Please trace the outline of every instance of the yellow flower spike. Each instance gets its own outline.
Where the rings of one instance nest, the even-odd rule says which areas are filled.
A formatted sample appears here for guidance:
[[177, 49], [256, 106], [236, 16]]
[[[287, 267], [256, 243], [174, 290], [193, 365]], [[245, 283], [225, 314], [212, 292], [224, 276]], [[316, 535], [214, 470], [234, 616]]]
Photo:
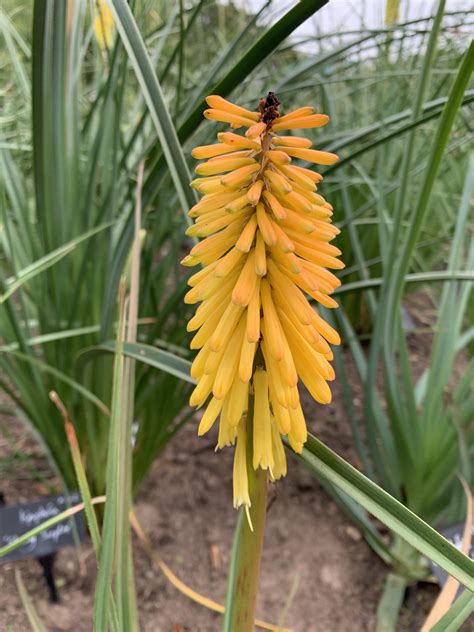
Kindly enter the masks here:
[[[341, 283], [328, 268], [340, 269], [344, 266], [337, 258], [341, 252], [329, 242], [340, 232], [331, 224], [332, 206], [315, 190], [323, 176], [295, 163], [299, 160], [329, 165], [338, 159], [336, 155], [312, 148], [312, 142], [302, 136], [277, 136], [279, 130], [312, 128], [327, 124], [328, 117], [304, 106], [280, 117], [278, 99], [271, 92], [253, 113], [215, 94], [207, 98], [210, 108], [203, 113], [206, 118], [228, 124], [234, 129], [245, 128], [245, 134], [226, 131], [217, 134], [218, 143], [195, 148], [192, 153], [194, 158], [207, 160], [196, 167], [197, 178], [191, 185], [204, 196], [188, 213], [195, 221], [186, 234], [203, 238], [182, 261], [185, 266], [200, 265], [204, 267], [190, 277], [185, 302], [200, 304], [187, 326], [188, 331], [195, 331], [190, 348], [199, 349], [191, 368], [191, 375], [198, 381], [190, 400], [191, 405], [206, 408], [199, 425], [198, 434], [208, 432], [220, 416], [217, 448], [235, 444], [234, 473], [234, 506], [250, 505], [248, 463], [267, 471], [272, 482], [286, 474], [287, 465], [281, 437], [286, 434], [293, 449], [300, 453], [308, 436], [298, 389], [299, 378], [317, 402], [327, 403], [332, 399], [328, 382], [334, 379], [330, 344], [340, 344], [338, 333], [324, 321], [308, 300], [309, 296], [328, 308], [338, 306], [330, 295]], [[247, 409], [253, 395], [252, 440], [247, 446]]]
[[103, 50], [112, 48], [113, 43], [113, 38], [115, 30], [115, 21], [111, 10], [108, 4], [107, 0], [98, 0], [98, 11], [93, 24], [94, 35], [99, 47]]

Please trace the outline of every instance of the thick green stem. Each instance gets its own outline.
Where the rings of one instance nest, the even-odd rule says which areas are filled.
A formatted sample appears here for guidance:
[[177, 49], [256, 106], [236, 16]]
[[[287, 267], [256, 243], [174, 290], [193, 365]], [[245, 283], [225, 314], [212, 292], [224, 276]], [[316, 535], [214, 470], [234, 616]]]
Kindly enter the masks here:
[[223, 632], [253, 632], [254, 624], [258, 583], [261, 557], [263, 546], [267, 501], [267, 473], [260, 468], [255, 471], [252, 464], [253, 446], [253, 397], [249, 397], [249, 401], [247, 421], [247, 468], [250, 502], [249, 515], [253, 530], [251, 530], [249, 522], [242, 507], [236, 528], [229, 577], [229, 581], [226, 602], [226, 612], [223, 625]]

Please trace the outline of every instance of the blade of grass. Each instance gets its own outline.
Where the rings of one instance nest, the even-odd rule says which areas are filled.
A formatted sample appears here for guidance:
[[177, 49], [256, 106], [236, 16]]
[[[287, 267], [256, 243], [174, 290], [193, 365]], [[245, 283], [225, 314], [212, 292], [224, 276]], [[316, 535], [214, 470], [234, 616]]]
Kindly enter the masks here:
[[116, 20], [117, 28], [139, 82], [160, 142], [161, 148], [165, 157], [187, 223], [191, 222], [186, 212], [197, 201], [194, 192], [189, 186], [191, 178], [177, 135], [170, 116], [160, 84], [155, 73], [141, 35], [129, 6], [125, 0], [113, 0], [110, 6]]
[[430, 632], [458, 632], [463, 624], [470, 616], [474, 610], [474, 593], [465, 589], [462, 594], [454, 603], [445, 615], [431, 628]]
[[[159, 349], [150, 345], [139, 343], [124, 343], [123, 348], [124, 355], [166, 372], [190, 383], [194, 384], [195, 380], [190, 375], [191, 362], [170, 352]], [[87, 349], [80, 354], [79, 361], [79, 366], [90, 360], [97, 355], [113, 352], [114, 348], [112, 342], [106, 342], [106, 343]]]
[[116, 219], [101, 225], [86, 232], [47, 254], [18, 272], [14, 278], [5, 280], [7, 289], [0, 296], [0, 304], [4, 302], [25, 283], [54, 265], [74, 250], [83, 242], [95, 235], [118, 223]]
[[474, 562], [462, 553], [442, 536], [398, 501], [336, 454], [315, 437], [309, 434], [302, 455], [295, 455], [320, 476], [341, 489], [416, 549], [434, 561], [469, 589], [474, 589]]
[[[449, 576], [443, 588], [431, 609], [421, 628], [421, 632], [429, 632], [436, 623], [446, 614], [456, 597], [457, 592], [459, 588], [459, 582], [455, 580], [452, 576]], [[465, 479], [461, 478], [461, 483], [463, 487], [466, 499], [466, 515], [462, 541], [461, 550], [465, 555], [469, 555], [471, 544], [473, 524], [473, 502], [472, 493]]]
[[19, 569], [15, 569], [15, 579], [19, 595], [24, 609], [33, 632], [48, 632], [45, 626], [42, 622], [33, 604], [22, 579]]

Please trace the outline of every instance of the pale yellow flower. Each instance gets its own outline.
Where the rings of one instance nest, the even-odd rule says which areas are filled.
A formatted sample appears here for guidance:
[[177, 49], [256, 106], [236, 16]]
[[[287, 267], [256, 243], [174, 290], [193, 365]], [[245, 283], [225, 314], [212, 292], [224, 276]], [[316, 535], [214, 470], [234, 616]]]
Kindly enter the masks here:
[[95, 38], [100, 48], [104, 50], [112, 47], [115, 30], [115, 21], [111, 10], [108, 4], [107, 0], [99, 0], [95, 5], [97, 12], [93, 26]]

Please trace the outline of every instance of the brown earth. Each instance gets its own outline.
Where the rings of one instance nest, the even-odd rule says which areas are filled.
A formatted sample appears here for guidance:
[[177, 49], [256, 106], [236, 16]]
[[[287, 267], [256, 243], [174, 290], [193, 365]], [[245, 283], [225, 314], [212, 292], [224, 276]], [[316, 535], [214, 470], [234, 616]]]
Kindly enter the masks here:
[[[375, 629], [375, 614], [387, 569], [336, 505], [301, 464], [291, 458], [288, 476], [271, 488], [257, 611], [259, 617], [276, 624], [286, 611], [284, 624], [298, 632], [368, 632]], [[230, 449], [214, 453], [215, 435], [197, 438], [195, 424], [191, 422], [167, 448], [143, 482], [136, 501], [137, 513], [157, 552], [179, 578], [200, 593], [223, 604], [231, 542], [237, 514], [232, 507], [232, 453]], [[83, 632], [91, 630], [91, 616], [95, 571], [94, 557], [87, 545], [81, 572], [75, 552], [71, 548], [60, 551], [56, 564], [61, 603], [56, 605], [49, 604], [39, 565], [35, 560], [4, 564], [0, 569], [0, 631], [22, 632], [30, 629], [16, 590], [14, 568], [19, 568], [30, 595], [49, 630]], [[138, 600], [142, 631], [147, 632], [212, 632], [220, 629], [221, 616], [211, 612], [178, 592], [158, 570], [153, 569], [136, 541], [135, 554]], [[334, 401], [329, 407], [307, 406], [310, 429], [338, 453], [358, 465], [351, 435], [344, 414], [339, 384], [334, 385]], [[31, 480], [22, 464], [14, 460], [2, 477], [1, 490], [12, 503], [34, 498], [49, 493], [44, 483]], [[400, 632], [418, 631], [437, 593], [437, 587], [426, 585], [410, 588], [398, 628]], [[29, 439], [20, 438], [15, 420], [7, 418], [2, 422], [20, 442], [23, 452], [37, 450]], [[429, 347], [422, 335], [415, 338], [416, 364], [426, 365]], [[11, 450], [11, 441], [0, 440], [0, 459], [5, 459]], [[47, 465], [39, 453], [34, 463], [47, 475]], [[361, 397], [356, 388], [353, 405], [360, 411]], [[354, 369], [350, 369], [351, 384], [358, 383]]]

